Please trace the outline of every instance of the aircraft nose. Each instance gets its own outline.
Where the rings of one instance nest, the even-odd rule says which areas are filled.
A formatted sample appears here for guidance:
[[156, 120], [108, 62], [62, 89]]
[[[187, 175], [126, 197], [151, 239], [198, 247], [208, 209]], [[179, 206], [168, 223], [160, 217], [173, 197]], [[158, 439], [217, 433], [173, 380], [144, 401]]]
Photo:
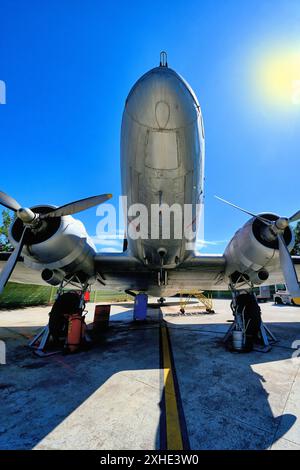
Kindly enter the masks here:
[[151, 70], [138, 80], [131, 90], [126, 101], [125, 112], [135, 121], [141, 125], [156, 130], [172, 130], [184, 127], [189, 125], [197, 119], [200, 111], [199, 104], [195, 95], [187, 83], [174, 71], [166, 66], [160, 66]]

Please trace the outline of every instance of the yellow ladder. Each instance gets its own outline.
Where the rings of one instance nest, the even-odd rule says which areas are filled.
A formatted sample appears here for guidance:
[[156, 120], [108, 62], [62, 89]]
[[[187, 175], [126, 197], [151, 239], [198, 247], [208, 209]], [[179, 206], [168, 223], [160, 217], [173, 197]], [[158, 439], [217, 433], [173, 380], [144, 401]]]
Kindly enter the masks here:
[[[185, 314], [185, 309], [187, 305], [191, 298], [197, 298], [200, 304], [204, 306], [207, 312], [211, 313], [215, 312], [213, 310], [213, 305], [212, 294], [208, 294], [207, 296], [203, 294], [203, 291], [191, 291], [187, 292], [180, 292], [180, 311]], [[187, 295], [188, 296], [184, 297], [183, 296], [183, 295]]]

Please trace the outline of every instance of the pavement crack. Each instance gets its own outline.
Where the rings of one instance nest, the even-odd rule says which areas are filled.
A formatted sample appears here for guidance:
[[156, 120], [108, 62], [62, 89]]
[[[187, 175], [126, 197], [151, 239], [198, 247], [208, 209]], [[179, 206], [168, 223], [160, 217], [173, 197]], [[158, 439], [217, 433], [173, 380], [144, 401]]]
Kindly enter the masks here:
[[[136, 378], [126, 374], [127, 373], [123, 373], [122, 375], [136, 382], [140, 383], [153, 389], [156, 390], [160, 391], [161, 389], [161, 387], [159, 386], [155, 386]], [[158, 370], [159, 372], [159, 369]]]

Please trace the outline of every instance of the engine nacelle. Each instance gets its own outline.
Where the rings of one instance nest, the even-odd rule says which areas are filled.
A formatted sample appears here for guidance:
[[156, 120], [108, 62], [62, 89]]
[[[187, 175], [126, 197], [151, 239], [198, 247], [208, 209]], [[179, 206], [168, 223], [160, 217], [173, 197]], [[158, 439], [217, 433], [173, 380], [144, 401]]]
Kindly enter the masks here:
[[[85, 281], [94, 276], [94, 258], [96, 249], [92, 241], [89, 237], [82, 222], [70, 216], [59, 217], [44, 219], [41, 225], [36, 232], [30, 234], [23, 248], [22, 253], [25, 265], [33, 269], [43, 271], [42, 279], [49, 284], [55, 285], [59, 284], [64, 276], [71, 274], [77, 274], [80, 280]], [[19, 218], [12, 225], [10, 231], [10, 241], [14, 246], [19, 241], [23, 228], [23, 223]], [[32, 208], [33, 212], [42, 213], [55, 208], [54, 206], [37, 206]]]
[[[226, 259], [226, 274], [234, 284], [240, 282], [241, 274], [247, 280], [258, 286], [268, 280], [269, 272], [279, 267], [279, 249], [277, 240], [267, 241], [263, 235], [265, 228], [265, 224], [257, 218], [253, 217], [241, 228], [235, 234], [227, 246], [224, 255]], [[289, 250], [291, 250], [294, 244], [294, 238], [291, 229], [287, 226], [283, 235]], [[277, 220], [279, 216], [272, 214], [261, 214], [261, 216], [269, 220]]]

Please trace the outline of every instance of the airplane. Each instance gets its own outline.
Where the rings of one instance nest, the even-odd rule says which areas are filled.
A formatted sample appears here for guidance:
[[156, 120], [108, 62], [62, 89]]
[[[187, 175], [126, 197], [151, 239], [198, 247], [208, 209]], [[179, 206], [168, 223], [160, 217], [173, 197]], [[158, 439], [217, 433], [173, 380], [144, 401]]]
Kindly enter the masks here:
[[[28, 208], [22, 207], [14, 198], [0, 191], [0, 204], [15, 212], [15, 218], [10, 228], [9, 236], [14, 249], [13, 253], [0, 253], [0, 294], [9, 280], [17, 282], [60, 286], [65, 282], [81, 283], [85, 289], [92, 284], [94, 289], [106, 289], [131, 293], [142, 292], [161, 298], [177, 294], [181, 291], [202, 290], [224, 290], [258, 286], [265, 283], [272, 284], [284, 281], [292, 296], [300, 297], [299, 285], [297, 275], [300, 271], [300, 257], [289, 255], [294, 243], [293, 233], [289, 224], [300, 219], [300, 210], [290, 217], [283, 217], [271, 212], [264, 212], [257, 215], [220, 198], [224, 202], [245, 213], [251, 217], [233, 236], [222, 255], [196, 254], [196, 239], [187, 240], [186, 235], [162, 237], [163, 221], [160, 210], [156, 237], [131, 237], [132, 225], [137, 219], [125, 212], [126, 230], [123, 253], [98, 253], [83, 224], [71, 215], [109, 200], [110, 193], [73, 202], [61, 207], [41, 204]], [[122, 119], [121, 134], [121, 164], [122, 194], [127, 197], [128, 208], [140, 204], [147, 209], [151, 220], [151, 207], [192, 206], [192, 228], [199, 227], [204, 199], [204, 129], [201, 109], [195, 93], [187, 82], [176, 72], [168, 66], [166, 54], [162, 51], [159, 65], [146, 73], [134, 84], [126, 100]], [[185, 219], [183, 214], [179, 225], [185, 225]], [[175, 215], [171, 224], [173, 230], [176, 222]]]

